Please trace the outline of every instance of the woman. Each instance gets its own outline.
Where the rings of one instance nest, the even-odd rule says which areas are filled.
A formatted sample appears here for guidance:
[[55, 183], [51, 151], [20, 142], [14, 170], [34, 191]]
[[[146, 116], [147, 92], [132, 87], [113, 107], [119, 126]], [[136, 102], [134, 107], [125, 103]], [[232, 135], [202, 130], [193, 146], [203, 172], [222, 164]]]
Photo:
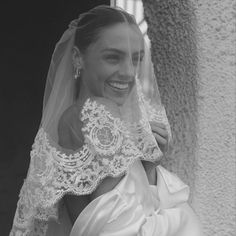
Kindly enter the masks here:
[[99, 6], [80, 16], [78, 20], [73, 21], [56, 46], [50, 67], [45, 91], [43, 115], [41, 125], [35, 140], [31, 154], [31, 162], [28, 174], [21, 191], [11, 235], [68, 235], [72, 236], [89, 235], [154, 235], [197, 236], [202, 235], [198, 222], [192, 210], [187, 203], [189, 192], [189, 188], [176, 177], [158, 164], [170, 141], [170, 128], [160, 98], [148, 51], [140, 31], [133, 17], [122, 10], [105, 6]]

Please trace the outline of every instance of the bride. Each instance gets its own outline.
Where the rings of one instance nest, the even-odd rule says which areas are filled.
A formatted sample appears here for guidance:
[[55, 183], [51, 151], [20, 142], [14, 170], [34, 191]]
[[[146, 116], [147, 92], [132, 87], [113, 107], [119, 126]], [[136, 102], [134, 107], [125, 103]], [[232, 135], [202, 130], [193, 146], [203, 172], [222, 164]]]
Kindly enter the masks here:
[[90, 236], [94, 235], [113, 236], [129, 236], [133, 235], [152, 236], [202, 236], [201, 228], [193, 211], [188, 204], [189, 188], [180, 179], [159, 165], [159, 161], [167, 149], [171, 139], [171, 133], [164, 107], [162, 106], [150, 57], [149, 49], [145, 45], [143, 37], [133, 17], [123, 10], [106, 6], [99, 6], [83, 14], [76, 20], [72, 21], [55, 48], [50, 65], [45, 91], [42, 121], [31, 151], [31, 161], [27, 176], [22, 187], [10, 236], [30, 235], [67, 236]]

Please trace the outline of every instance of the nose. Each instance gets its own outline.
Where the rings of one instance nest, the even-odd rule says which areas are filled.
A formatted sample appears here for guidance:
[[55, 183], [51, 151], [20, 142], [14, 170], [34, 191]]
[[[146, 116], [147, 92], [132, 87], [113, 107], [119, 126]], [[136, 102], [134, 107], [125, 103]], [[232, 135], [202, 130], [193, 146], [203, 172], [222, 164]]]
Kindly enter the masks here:
[[126, 60], [121, 64], [119, 72], [120, 76], [125, 78], [129, 77], [127, 78], [133, 79], [135, 75], [135, 69], [131, 59], [128, 59]]

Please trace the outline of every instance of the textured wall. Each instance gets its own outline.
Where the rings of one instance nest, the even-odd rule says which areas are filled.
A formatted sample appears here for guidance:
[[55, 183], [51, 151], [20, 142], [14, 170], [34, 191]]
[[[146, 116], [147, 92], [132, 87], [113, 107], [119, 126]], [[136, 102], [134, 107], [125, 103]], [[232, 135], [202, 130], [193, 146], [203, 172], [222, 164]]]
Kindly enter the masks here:
[[236, 42], [236, 34], [235, 30], [236, 26], [236, 3], [232, 0], [223, 0], [225, 1], [214, 0], [208, 1], [202, 0], [195, 2], [197, 21], [199, 66], [198, 64], [199, 82], [199, 96], [198, 100], [199, 108], [199, 123], [197, 159], [198, 166], [195, 192], [194, 196], [193, 203], [202, 219], [207, 235], [228, 236], [236, 236], [236, 174], [235, 125], [236, 63], [236, 56], [235, 52]]
[[174, 141], [173, 152], [167, 156], [168, 160], [164, 161], [165, 165], [179, 174], [192, 188], [193, 196], [192, 203], [203, 224], [205, 234], [211, 236], [236, 236], [236, 174], [235, 121], [236, 65], [235, 60], [236, 34], [235, 30], [236, 24], [235, 15], [236, 5], [234, 0], [213, 0], [209, 1], [203, 0], [144, 0], [145, 15], [149, 26], [148, 34], [152, 41], [153, 55], [153, 60], [163, 102], [166, 106], [172, 129]]
[[186, 182], [192, 186], [194, 185], [195, 152], [196, 140], [197, 110], [197, 93], [198, 89], [197, 80], [197, 51], [195, 39], [195, 21], [192, 7], [187, 0], [149, 0], [143, 1], [145, 18], [148, 24], [148, 34], [151, 41], [152, 49], [152, 59], [154, 63], [155, 71], [162, 101], [166, 107], [167, 113], [172, 130], [173, 138], [173, 148], [172, 153], [169, 153], [162, 163], [169, 169], [177, 173]]

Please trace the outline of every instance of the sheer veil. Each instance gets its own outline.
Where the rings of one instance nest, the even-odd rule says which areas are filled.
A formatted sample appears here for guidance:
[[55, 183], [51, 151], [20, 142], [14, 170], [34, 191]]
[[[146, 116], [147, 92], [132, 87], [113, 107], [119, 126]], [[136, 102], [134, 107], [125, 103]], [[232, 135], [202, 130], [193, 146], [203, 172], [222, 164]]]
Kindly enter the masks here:
[[[154, 162], [158, 162], [163, 155], [151, 132], [150, 121], [165, 123], [169, 134], [169, 140], [171, 136], [170, 128], [165, 111], [162, 105], [148, 47], [143, 43], [140, 47], [144, 52], [142, 61], [140, 53], [133, 69], [135, 73], [132, 88], [124, 103], [118, 105], [108, 99], [96, 95], [87, 99], [78, 110], [77, 87], [78, 83], [74, 76], [75, 71], [72, 61], [72, 50], [75, 44], [75, 36], [80, 37], [78, 22], [83, 20], [83, 14], [77, 19], [72, 21], [57, 44], [53, 53], [46, 82], [43, 105], [42, 120], [32, 148], [30, 165], [27, 176], [21, 190], [11, 233], [10, 235], [47, 235], [47, 231], [51, 221], [60, 222], [66, 222], [63, 217], [63, 204], [61, 200], [65, 194], [85, 195], [94, 191], [101, 180], [108, 176], [119, 176], [125, 174], [132, 163], [138, 159]], [[78, 137], [78, 143], [82, 144], [75, 148], [66, 147], [60, 144], [58, 129], [61, 117], [68, 117], [64, 119], [68, 129], [75, 134], [80, 126], [81, 135], [75, 135], [74, 139]], [[130, 39], [130, 35], [127, 30], [127, 43], [126, 48], [132, 63], [133, 59], [132, 50], [133, 43]], [[124, 19], [123, 23], [130, 24], [122, 10], [110, 7], [100, 6], [108, 11], [118, 11]], [[67, 116], [69, 110], [73, 116]], [[137, 26], [136, 30], [141, 34]]]

